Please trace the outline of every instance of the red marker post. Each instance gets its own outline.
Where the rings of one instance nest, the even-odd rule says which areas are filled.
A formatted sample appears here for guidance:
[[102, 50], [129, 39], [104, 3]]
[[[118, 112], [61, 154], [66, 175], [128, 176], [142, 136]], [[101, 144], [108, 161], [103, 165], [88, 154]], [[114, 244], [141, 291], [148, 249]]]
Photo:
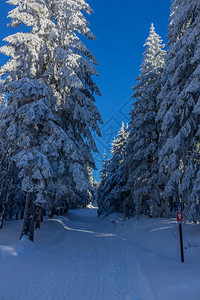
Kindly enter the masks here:
[[177, 212], [177, 220], [179, 223], [179, 229], [180, 241], [181, 257], [181, 262], [184, 262], [184, 256], [183, 243], [182, 228], [183, 217], [183, 213], [181, 212]]

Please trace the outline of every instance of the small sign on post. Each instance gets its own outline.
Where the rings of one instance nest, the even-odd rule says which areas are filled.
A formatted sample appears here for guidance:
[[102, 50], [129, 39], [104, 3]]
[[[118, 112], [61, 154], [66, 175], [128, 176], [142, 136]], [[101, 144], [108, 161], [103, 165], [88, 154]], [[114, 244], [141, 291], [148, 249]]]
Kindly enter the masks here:
[[179, 223], [179, 230], [180, 240], [181, 256], [181, 262], [184, 262], [184, 256], [183, 243], [182, 230], [183, 214], [182, 212], [177, 212], [177, 220]]
[[183, 213], [181, 212], [177, 212], [177, 221], [179, 222], [183, 222]]

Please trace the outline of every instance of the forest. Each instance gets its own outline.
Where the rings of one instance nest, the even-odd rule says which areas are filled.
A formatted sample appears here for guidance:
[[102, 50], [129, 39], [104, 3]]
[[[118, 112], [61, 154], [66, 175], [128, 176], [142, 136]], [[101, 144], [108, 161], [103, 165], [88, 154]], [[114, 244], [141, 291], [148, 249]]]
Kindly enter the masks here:
[[200, 219], [200, 49], [200, 0], [174, 0], [171, 5], [170, 21], [168, 29], [168, 44], [164, 45], [153, 24], [145, 43], [145, 49], [139, 75], [130, 100], [132, 107], [129, 124], [123, 123], [111, 146], [111, 159], [105, 153], [99, 183], [94, 181], [92, 170], [96, 168], [93, 153], [98, 152], [93, 135], [101, 136], [100, 127], [103, 123], [101, 115], [95, 104], [95, 97], [101, 93], [93, 78], [99, 75], [96, 67], [98, 62], [82, 41], [81, 36], [92, 40], [96, 38], [90, 30], [86, 15], [94, 12], [84, 0], [34, 0], [30, 1], [8, 0], [12, 8], [8, 15], [10, 27], [16, 28], [25, 26], [26, 30], [12, 34], [4, 39], [5, 44], [0, 50], [9, 60], [0, 68], [0, 227], [3, 231], [4, 220], [23, 219], [21, 238], [25, 236], [34, 241], [34, 228], [40, 228], [40, 222], [47, 213], [50, 219], [55, 215], [67, 214], [68, 210], [79, 207], [83, 208], [91, 202], [96, 200], [98, 204], [98, 215], [119, 212], [125, 214], [126, 219], [142, 216], [154, 218], [170, 218], [172, 212], [183, 211], [185, 220], [197, 223]]

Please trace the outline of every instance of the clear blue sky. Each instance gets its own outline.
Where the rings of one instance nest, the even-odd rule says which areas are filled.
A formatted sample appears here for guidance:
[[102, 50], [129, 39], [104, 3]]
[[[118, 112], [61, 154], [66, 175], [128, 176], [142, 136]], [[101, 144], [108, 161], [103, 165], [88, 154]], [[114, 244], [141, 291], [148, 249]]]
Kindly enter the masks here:
[[[89, 49], [92, 51], [99, 63], [98, 70], [100, 74], [96, 81], [103, 95], [95, 100], [104, 122], [102, 129], [102, 139], [95, 137], [100, 154], [94, 154], [98, 169], [101, 168], [102, 155], [105, 148], [109, 157], [110, 143], [117, 132], [122, 121], [128, 122], [129, 118], [128, 114], [131, 108], [132, 102], [130, 98], [132, 94], [131, 87], [135, 84], [135, 80], [138, 75], [144, 49], [143, 47], [145, 40], [148, 36], [151, 23], [153, 22], [157, 33], [161, 36], [165, 43], [167, 42], [166, 37], [170, 10], [171, 0], [87, 0], [95, 13], [86, 18], [90, 21], [90, 27], [98, 39], [95, 41], [84, 41]], [[1, 3], [0, 18], [1, 22], [0, 39], [0, 45], [2, 45], [2, 39], [13, 32], [13, 29], [8, 28], [6, 25], [8, 21], [7, 14], [11, 7], [3, 0]], [[0, 63], [1, 65], [7, 60], [4, 56], [0, 54]], [[99, 179], [98, 171], [94, 173], [95, 178]]]

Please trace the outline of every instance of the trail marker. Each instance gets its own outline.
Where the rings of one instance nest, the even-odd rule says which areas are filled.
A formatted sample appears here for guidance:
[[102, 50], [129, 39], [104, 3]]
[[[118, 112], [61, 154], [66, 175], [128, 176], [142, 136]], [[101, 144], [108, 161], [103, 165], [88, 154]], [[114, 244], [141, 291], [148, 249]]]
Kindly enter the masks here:
[[177, 212], [177, 220], [179, 223], [179, 229], [180, 241], [181, 257], [181, 262], [184, 262], [184, 256], [183, 243], [182, 230], [183, 214], [182, 212]]
[[177, 212], [177, 221], [179, 222], [183, 222], [183, 213], [181, 212]]

